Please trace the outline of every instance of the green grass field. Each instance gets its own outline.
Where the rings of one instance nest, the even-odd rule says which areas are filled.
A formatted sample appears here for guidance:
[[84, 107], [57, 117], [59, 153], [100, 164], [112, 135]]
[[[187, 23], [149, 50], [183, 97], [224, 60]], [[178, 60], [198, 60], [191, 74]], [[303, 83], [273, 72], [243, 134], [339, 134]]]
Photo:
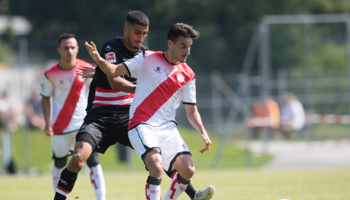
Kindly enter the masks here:
[[[181, 129], [182, 135], [191, 150], [196, 167], [196, 173], [192, 181], [195, 189], [203, 189], [212, 183], [216, 188], [216, 193], [213, 199], [228, 200], [277, 200], [281, 199], [302, 200], [350, 200], [350, 169], [299, 170], [262, 170], [258, 167], [270, 161], [273, 157], [269, 156], [254, 155], [252, 160], [254, 167], [250, 169], [245, 169], [244, 150], [237, 147], [233, 141], [229, 143], [224, 155], [223, 162], [217, 165], [216, 169], [211, 168], [213, 159], [218, 145], [218, 138], [211, 136], [213, 144], [211, 154], [201, 154], [197, 151], [204, 146], [197, 132]], [[14, 136], [14, 156], [20, 173], [16, 175], [0, 175], [0, 200], [28, 200], [53, 199], [54, 194], [52, 186], [51, 175], [53, 163], [51, 156], [51, 139], [42, 132], [31, 130], [29, 135], [30, 157], [30, 168], [40, 172], [38, 176], [30, 176], [23, 173], [22, 151], [21, 147], [22, 139], [19, 131]], [[144, 170], [143, 165], [135, 155], [134, 171], [127, 170], [126, 164], [117, 162], [115, 148], [111, 147], [106, 154], [99, 157], [105, 174], [108, 200], [114, 199], [137, 200], [144, 199], [144, 188], [148, 173]], [[94, 200], [95, 198], [87, 172], [81, 172], [75, 187], [67, 199]], [[171, 180], [164, 174], [162, 185], [162, 195], [166, 193]], [[186, 194], [181, 194], [180, 200], [189, 199]]]
[[[350, 200], [350, 169], [310, 170], [279, 171], [245, 170], [197, 170], [194, 178], [192, 182], [196, 189], [205, 188], [208, 184], [213, 184], [216, 188], [216, 193], [213, 199], [228, 200], [277, 200], [281, 199], [302, 200]], [[0, 199], [9, 200], [42, 200], [53, 199], [54, 194], [51, 184], [51, 177], [48, 174], [35, 177], [23, 176], [0, 176]], [[115, 171], [117, 172], [107, 171], [105, 175], [107, 191], [107, 199], [112, 199], [135, 200], [145, 199], [144, 194], [145, 181], [147, 176], [147, 171], [125, 172]], [[90, 183], [88, 174], [80, 174], [75, 187], [67, 199], [94, 200], [94, 194]], [[164, 176], [162, 184], [162, 194], [164, 195], [170, 183], [170, 179]], [[182, 194], [179, 199], [184, 200], [189, 199], [186, 194]]]

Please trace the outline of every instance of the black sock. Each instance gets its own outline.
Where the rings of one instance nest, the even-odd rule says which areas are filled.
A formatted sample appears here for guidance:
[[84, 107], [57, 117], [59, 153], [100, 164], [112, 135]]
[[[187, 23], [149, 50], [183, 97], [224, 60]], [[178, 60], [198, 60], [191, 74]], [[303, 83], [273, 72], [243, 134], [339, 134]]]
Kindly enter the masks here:
[[77, 178], [77, 173], [71, 172], [65, 168], [62, 172], [57, 187], [55, 191], [55, 195], [54, 200], [65, 200], [70, 192], [71, 192], [74, 186], [75, 182]]
[[196, 191], [191, 183], [189, 183], [185, 191], [186, 193], [190, 198], [190, 199], [194, 199]]

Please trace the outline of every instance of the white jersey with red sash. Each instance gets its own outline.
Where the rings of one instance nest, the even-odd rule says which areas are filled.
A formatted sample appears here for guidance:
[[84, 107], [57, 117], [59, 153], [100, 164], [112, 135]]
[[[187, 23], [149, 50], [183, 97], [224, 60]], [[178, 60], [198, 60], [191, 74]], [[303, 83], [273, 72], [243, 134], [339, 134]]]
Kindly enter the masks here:
[[41, 95], [45, 97], [52, 97], [52, 118], [53, 130], [54, 134], [58, 134], [67, 133], [78, 130], [82, 124], [83, 120], [85, 116], [85, 110], [87, 103], [88, 92], [89, 88], [87, 79], [81, 77], [76, 74], [77, 69], [82, 66], [91, 66], [91, 64], [77, 58], [76, 66], [72, 69], [66, 70], [59, 67], [58, 63], [54, 64], [52, 67], [45, 71], [42, 81], [41, 91]]
[[135, 96], [130, 109], [129, 129], [132, 128], [141, 123], [146, 123], [155, 126], [157, 126], [169, 121], [175, 121], [176, 110], [180, 104], [181, 101], [188, 104], [196, 104], [195, 74], [189, 66], [185, 63], [180, 63], [176, 65], [170, 64], [165, 58], [162, 52], [149, 51], [145, 51], [145, 54], [140, 54], [129, 60], [124, 63], [132, 77], [136, 77], [138, 80], [138, 84], [135, 92]]

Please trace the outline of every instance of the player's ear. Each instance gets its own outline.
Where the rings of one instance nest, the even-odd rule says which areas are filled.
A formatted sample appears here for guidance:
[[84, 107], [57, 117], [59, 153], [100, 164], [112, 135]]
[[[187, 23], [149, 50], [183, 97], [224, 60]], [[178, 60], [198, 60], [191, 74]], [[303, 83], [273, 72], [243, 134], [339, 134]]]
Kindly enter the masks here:
[[168, 46], [169, 48], [173, 45], [173, 41], [169, 39], [168, 38], [167, 44], [168, 42]]
[[124, 34], [126, 34], [128, 32], [128, 28], [126, 24], [125, 26], [124, 24], [123, 29]]

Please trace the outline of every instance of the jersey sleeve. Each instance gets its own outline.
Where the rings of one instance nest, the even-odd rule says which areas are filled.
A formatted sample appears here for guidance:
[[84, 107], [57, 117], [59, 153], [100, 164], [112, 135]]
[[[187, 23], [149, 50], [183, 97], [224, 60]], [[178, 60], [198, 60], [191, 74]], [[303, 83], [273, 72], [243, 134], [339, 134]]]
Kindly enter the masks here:
[[117, 51], [113, 45], [108, 42], [104, 44], [100, 52], [100, 56], [110, 63], [115, 64], [121, 63], [120, 62], [117, 58]]
[[194, 78], [185, 86], [183, 94], [183, 99], [182, 99], [184, 104], [189, 104], [196, 105], [196, 91], [195, 78]]
[[44, 73], [41, 84], [41, 88], [40, 95], [45, 97], [49, 97], [53, 94], [54, 88], [53, 84], [51, 82], [46, 76]]
[[124, 62], [125, 67], [126, 67], [129, 72], [129, 75], [136, 78], [138, 77], [140, 69], [141, 69], [144, 61], [144, 54], [142, 53], [140, 53], [132, 59], [130, 59]]

